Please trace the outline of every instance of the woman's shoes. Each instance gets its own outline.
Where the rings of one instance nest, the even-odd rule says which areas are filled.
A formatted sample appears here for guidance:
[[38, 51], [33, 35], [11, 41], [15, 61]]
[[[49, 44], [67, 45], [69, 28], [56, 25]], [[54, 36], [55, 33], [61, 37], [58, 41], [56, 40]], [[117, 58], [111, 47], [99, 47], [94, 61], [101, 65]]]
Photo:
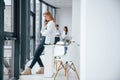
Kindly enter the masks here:
[[30, 68], [25, 69], [22, 73], [21, 71], [21, 75], [31, 75], [32, 73]]
[[44, 67], [43, 67], [37, 72], [35, 73], [37, 74], [44, 74]]
[[[22, 73], [21, 71], [21, 75], [31, 75], [32, 73], [32, 72], [30, 68], [25, 69]], [[44, 74], [44, 67], [43, 67], [37, 72], [35, 73], [37, 74]]]

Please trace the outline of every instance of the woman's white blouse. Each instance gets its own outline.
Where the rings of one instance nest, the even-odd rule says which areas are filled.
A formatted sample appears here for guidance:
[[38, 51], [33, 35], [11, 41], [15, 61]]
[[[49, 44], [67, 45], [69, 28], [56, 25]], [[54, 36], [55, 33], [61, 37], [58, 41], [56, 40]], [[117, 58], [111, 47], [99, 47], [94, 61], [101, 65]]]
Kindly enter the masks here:
[[65, 32], [63, 32], [62, 37], [62, 39], [68, 38], [69, 37], [69, 33], [65, 34]]
[[53, 21], [49, 21], [47, 25], [46, 26], [46, 30], [45, 28], [43, 32], [42, 30], [42, 36], [46, 36], [46, 38], [45, 43], [48, 44], [54, 44], [55, 32], [56, 28], [55, 27], [55, 23]]

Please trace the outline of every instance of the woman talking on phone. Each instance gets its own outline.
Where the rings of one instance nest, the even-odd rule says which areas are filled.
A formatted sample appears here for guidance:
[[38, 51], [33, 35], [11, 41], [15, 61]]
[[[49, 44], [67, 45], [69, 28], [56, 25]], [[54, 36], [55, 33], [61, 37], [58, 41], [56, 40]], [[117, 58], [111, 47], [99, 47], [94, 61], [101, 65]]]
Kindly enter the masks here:
[[21, 74], [22, 75], [31, 75], [32, 74], [31, 70], [37, 61], [40, 66], [40, 70], [37, 70], [39, 71], [35, 73], [38, 74], [44, 74], [44, 63], [43, 65], [42, 61], [40, 57], [44, 49], [44, 44], [54, 44], [55, 32], [55, 22], [53, 17], [51, 13], [49, 12], [45, 12], [43, 15], [45, 19], [45, 25], [44, 30], [41, 31], [42, 33], [41, 32], [42, 36], [40, 42], [40, 43], [37, 48], [35, 52], [34, 58], [33, 59], [31, 63], [28, 67], [28, 68], [24, 70]]

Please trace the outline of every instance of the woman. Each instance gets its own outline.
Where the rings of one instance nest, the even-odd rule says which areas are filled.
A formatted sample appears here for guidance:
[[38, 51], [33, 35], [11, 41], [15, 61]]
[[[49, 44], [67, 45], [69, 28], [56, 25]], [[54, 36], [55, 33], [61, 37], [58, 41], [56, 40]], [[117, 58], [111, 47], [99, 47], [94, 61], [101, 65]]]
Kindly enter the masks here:
[[62, 35], [62, 40], [65, 41], [69, 36], [68, 29], [67, 25], [66, 27], [65, 25], [63, 29], [64, 31]]
[[38, 72], [35, 73], [39, 74], [43, 74], [44, 72], [44, 66], [42, 62], [40, 57], [44, 49], [44, 44], [54, 44], [55, 30], [55, 22], [53, 17], [50, 12], [45, 12], [43, 15], [45, 19], [46, 21], [47, 19], [47, 21], [44, 31], [42, 31], [41, 35], [42, 33], [42, 35], [39, 46], [37, 48], [35, 52], [34, 58], [33, 59], [29, 67], [20, 74], [24, 75], [28, 75], [32, 74], [31, 70], [37, 61], [40, 66], [41, 67], [39, 71], [38, 69]]
[[62, 41], [64, 42], [65, 48], [64, 46], [65, 50], [65, 55], [67, 52], [67, 48], [68, 50], [67, 45], [69, 44], [69, 40], [68, 27], [66, 26], [65, 25], [63, 29], [64, 31], [62, 35]]

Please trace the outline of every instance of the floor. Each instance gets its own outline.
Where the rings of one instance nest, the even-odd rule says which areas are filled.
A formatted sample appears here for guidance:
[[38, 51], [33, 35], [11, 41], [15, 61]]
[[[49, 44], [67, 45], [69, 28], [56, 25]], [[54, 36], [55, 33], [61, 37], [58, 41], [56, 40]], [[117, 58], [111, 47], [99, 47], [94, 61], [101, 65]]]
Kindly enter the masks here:
[[[38, 70], [39, 66], [37, 63], [33, 68], [32, 71], [33, 74], [31, 75], [21, 75], [19, 80], [54, 80], [54, 77], [48, 78], [44, 77], [44, 74], [40, 75], [34, 73]], [[56, 78], [56, 80], [66, 80], [65, 73], [64, 74], [64, 69], [61, 69], [58, 74]], [[78, 80], [76, 75], [74, 71], [70, 70], [69, 73], [69, 80]], [[9, 79], [9, 75], [7, 73], [7, 69], [5, 69], [5, 70], [4, 74], [5, 72], [4, 76], [4, 80], [14, 80], [16, 80], [12, 78], [10, 79]], [[31, 62], [31, 61], [27, 63], [26, 66], [27, 67]], [[53, 66], [53, 68], [54, 68], [54, 67]]]
[[[34, 74], [32, 75], [28, 75], [20, 76], [20, 80], [54, 80], [54, 78], [45, 78], [44, 75], [40, 75]], [[64, 71], [62, 69], [56, 78], [56, 80], [66, 80], [65, 76], [64, 75]], [[69, 80], [78, 80], [77, 77], [73, 71], [70, 71], [69, 76]]]
[[[30, 75], [24, 75], [20, 76], [20, 79], [18, 80], [54, 80], [52, 76], [52, 78], [47, 78], [43, 76], [45, 75], [38, 75], [34, 73], [39, 69], [39, 65], [37, 64], [33, 67], [32, 72], [34, 74]], [[72, 56], [73, 59], [71, 60], [74, 61], [74, 62], [76, 66], [77, 70], [79, 70], [79, 60], [78, 62], [79, 59], [80, 58], [75, 56], [80, 56], [76, 53], [78, 52], [74, 52], [70, 51], [71, 53], [75, 53], [73, 54], [68, 55], [68, 59], [69, 58]], [[61, 71], [60, 69], [58, 76], [57, 75], [56, 80], [66, 80], [65, 74], [63, 68]], [[69, 80], [78, 80], [76, 75], [74, 71], [70, 70], [69, 73]], [[4, 75], [4, 80], [16, 80], [14, 79], [9, 79], [9, 75], [5, 74]], [[43, 62], [47, 60], [46, 59], [43, 55], [41, 58], [42, 58]], [[31, 62], [30, 60], [26, 65], [26, 68]], [[72, 48], [77, 48], [73, 46]], [[53, 67], [54, 69], [56, 68], [54, 67]], [[72, 49], [71, 48], [71, 50], [72, 50]], [[5, 71], [6, 73], [6, 70]], [[79, 71], [78, 72], [79, 74]]]
[[[32, 75], [24, 75], [20, 76], [20, 79], [18, 80], [54, 80], [54, 77], [49, 78], [43, 77], [45, 76], [40, 74], [40, 75], [34, 73], [39, 69], [39, 65], [36, 63], [37, 64], [33, 67], [32, 71]], [[65, 73], [64, 74], [64, 69], [61, 69], [58, 74], [56, 78], [56, 80], [66, 80]], [[76, 75], [74, 71], [71, 69], [69, 72], [69, 80], [78, 80]], [[28, 66], [31, 62], [31, 61], [27, 63], [26, 66], [27, 68], [27, 64]], [[53, 68], [55, 68], [54, 66]]]

